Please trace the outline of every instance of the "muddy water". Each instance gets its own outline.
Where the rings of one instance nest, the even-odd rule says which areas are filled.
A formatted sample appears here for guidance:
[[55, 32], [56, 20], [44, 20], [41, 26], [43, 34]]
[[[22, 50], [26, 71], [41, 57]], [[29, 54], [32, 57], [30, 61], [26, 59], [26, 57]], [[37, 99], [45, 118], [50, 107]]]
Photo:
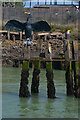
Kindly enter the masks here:
[[[67, 97], [66, 94], [66, 90], [65, 75], [65, 71], [54, 70], [54, 79], [56, 90], [56, 99], [48, 99], [47, 96], [47, 86], [46, 73], [45, 69], [41, 69], [40, 78], [40, 84], [39, 89], [40, 91], [38, 95], [37, 94], [30, 96], [32, 97], [26, 98], [19, 98], [19, 94], [20, 80], [21, 68], [3, 67], [2, 73], [3, 89], [3, 94], [2, 101], [3, 99], [2, 108], [2, 116], [5, 118], [78, 118], [78, 99], [77, 99], [73, 97]], [[30, 69], [29, 84], [29, 91], [31, 87], [32, 75], [32, 69]]]

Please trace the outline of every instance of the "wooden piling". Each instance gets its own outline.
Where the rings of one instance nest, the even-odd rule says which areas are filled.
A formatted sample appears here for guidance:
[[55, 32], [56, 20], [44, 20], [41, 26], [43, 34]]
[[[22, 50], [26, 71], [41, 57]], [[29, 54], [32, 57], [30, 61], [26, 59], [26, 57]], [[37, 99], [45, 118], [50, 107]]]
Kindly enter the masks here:
[[32, 41], [36, 40], [35, 39], [34, 32], [32, 30]]
[[67, 40], [67, 53], [68, 59], [72, 59], [71, 53], [71, 49], [70, 42], [71, 41]]
[[13, 40], [15, 44], [15, 35], [11, 36], [13, 37]]
[[22, 40], [22, 32], [20, 32], [20, 40]]
[[74, 73], [74, 93], [75, 97], [80, 98], [80, 62], [75, 62]]
[[14, 59], [13, 63], [13, 67], [19, 67], [19, 60], [18, 59]]
[[10, 40], [10, 31], [8, 31], [8, 40]]
[[76, 61], [78, 61], [79, 54], [78, 53], [78, 41], [75, 41], [74, 44], [74, 56]]
[[47, 35], [45, 35], [45, 42], [47, 39]]
[[73, 83], [72, 70], [72, 62], [70, 61], [66, 61], [66, 85], [67, 91], [67, 95], [73, 95]]
[[40, 60], [36, 59], [38, 60], [34, 60], [34, 66], [33, 75], [31, 89], [31, 93], [39, 93], [39, 79], [40, 67]]
[[47, 90], [48, 98], [55, 98], [55, 88], [53, 79], [53, 75], [52, 62], [46, 62], [46, 70], [47, 84]]
[[72, 58], [74, 61], [75, 56], [74, 58], [74, 42], [72, 40]]
[[21, 79], [20, 87], [19, 94], [20, 97], [29, 97], [30, 95], [28, 88], [28, 84], [29, 70], [29, 61], [24, 61], [22, 66]]

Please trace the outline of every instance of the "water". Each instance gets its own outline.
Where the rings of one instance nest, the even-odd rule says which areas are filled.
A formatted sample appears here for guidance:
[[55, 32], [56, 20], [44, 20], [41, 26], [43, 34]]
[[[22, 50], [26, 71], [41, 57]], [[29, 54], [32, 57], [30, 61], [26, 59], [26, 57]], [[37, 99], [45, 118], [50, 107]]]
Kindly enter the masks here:
[[[73, 97], [67, 97], [66, 94], [65, 74], [65, 71], [54, 70], [54, 79], [56, 90], [56, 94], [57, 98], [55, 99], [48, 99], [47, 96], [47, 82], [45, 74], [46, 74], [46, 71], [42, 69], [40, 75], [40, 87], [39, 85], [40, 92], [37, 96], [37, 94], [30, 96], [32, 97], [26, 98], [19, 98], [19, 94], [20, 80], [21, 69], [19, 68], [11, 68], [3, 67], [3, 75], [2, 73], [3, 80], [2, 78], [3, 84], [3, 95], [2, 102], [3, 100], [2, 107], [2, 116], [5, 118], [78, 118], [78, 99], [77, 99]], [[32, 71], [30, 68], [29, 85], [29, 89], [30, 91], [32, 76]]]

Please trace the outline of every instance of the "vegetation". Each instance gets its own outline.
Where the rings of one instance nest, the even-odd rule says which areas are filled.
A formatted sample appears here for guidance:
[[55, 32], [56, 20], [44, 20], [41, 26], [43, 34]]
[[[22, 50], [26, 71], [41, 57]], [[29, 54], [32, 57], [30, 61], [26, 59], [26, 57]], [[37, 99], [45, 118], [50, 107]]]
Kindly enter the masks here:
[[79, 28], [74, 28], [70, 35], [70, 38], [73, 40], [79, 40], [80, 38], [80, 30], [77, 29]]
[[40, 69], [40, 60], [38, 59], [36, 60], [34, 60], [34, 65], [35, 69]]
[[65, 33], [66, 30], [70, 30], [71, 31], [70, 36], [71, 39], [74, 40], [79, 40], [80, 38], [80, 29], [78, 29], [75, 25], [75, 24], [62, 25], [58, 24], [55, 24], [51, 25], [51, 32], [54, 32], [56, 30], [60, 30], [61, 33]]
[[53, 24], [52, 26], [51, 24], [51, 32], [55, 31], [55, 30], [59, 29], [61, 33], [63, 33], [67, 30], [69, 30], [73, 31], [74, 27], [75, 27], [74, 24], [64, 25], [57, 24]]
[[48, 70], [52, 71], [52, 62], [46, 62], [46, 70]]
[[23, 64], [22, 69], [23, 71], [27, 71], [29, 68], [29, 61], [24, 61]]
[[4, 7], [22, 7], [23, 6], [23, 2], [3, 2], [2, 5]]

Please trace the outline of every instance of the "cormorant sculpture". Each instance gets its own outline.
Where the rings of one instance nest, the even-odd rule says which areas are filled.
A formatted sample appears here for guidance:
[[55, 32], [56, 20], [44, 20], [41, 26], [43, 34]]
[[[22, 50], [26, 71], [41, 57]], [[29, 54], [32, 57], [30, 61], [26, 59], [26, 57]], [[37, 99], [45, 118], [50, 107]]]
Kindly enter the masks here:
[[6, 23], [5, 28], [7, 30], [11, 30], [22, 31], [22, 33], [25, 29], [25, 35], [27, 41], [25, 42], [27, 43], [28, 40], [28, 44], [29, 44], [33, 43], [31, 41], [32, 35], [32, 31], [35, 32], [46, 31], [50, 31], [51, 29], [49, 25], [46, 21], [40, 21], [33, 23], [30, 22], [31, 14], [29, 14], [29, 15], [26, 22], [24, 23], [21, 22], [17, 20], [10, 20]]

